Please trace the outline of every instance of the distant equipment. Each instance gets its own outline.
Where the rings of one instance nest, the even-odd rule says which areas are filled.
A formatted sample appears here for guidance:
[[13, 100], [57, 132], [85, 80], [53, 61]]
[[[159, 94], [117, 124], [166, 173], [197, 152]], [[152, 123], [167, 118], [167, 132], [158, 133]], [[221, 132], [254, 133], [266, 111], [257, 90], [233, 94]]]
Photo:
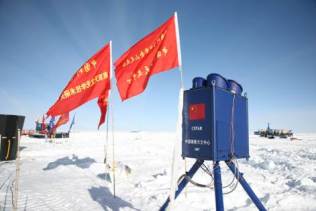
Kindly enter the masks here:
[[[255, 204], [259, 210], [266, 210], [245, 179], [242, 174], [238, 169], [236, 163], [236, 159], [243, 158], [249, 159], [249, 142], [248, 119], [248, 100], [245, 94], [242, 95], [243, 89], [241, 85], [233, 80], [227, 80], [219, 74], [208, 74], [207, 80], [201, 77], [197, 77], [193, 79], [193, 85], [191, 89], [184, 92], [183, 103], [182, 148], [182, 156], [196, 159], [195, 163], [190, 170], [180, 177], [178, 181], [178, 187], [174, 197], [177, 198], [180, 193], [189, 182], [199, 187], [209, 187], [209, 185], [200, 184], [192, 180], [193, 176], [200, 168], [212, 177], [214, 181], [216, 208], [217, 211], [224, 211], [223, 192], [221, 178], [221, 174], [219, 162], [224, 161], [232, 172], [237, 180], [241, 185]], [[204, 160], [212, 160], [214, 163], [212, 171], [204, 164]], [[160, 210], [166, 210], [170, 201], [170, 196], [162, 206]]]
[[18, 130], [22, 131], [24, 123], [25, 117], [25, 116], [12, 115], [8, 115], [0, 114], [0, 135], [1, 139], [0, 152], [0, 159], [1, 161], [10, 160], [15, 160], [17, 155], [18, 141], [19, 136], [18, 131]]
[[255, 135], [260, 135], [258, 136], [265, 137], [271, 139], [275, 138], [276, 136], [282, 138], [288, 138], [293, 136], [293, 134], [292, 130], [286, 129], [272, 129], [271, 130], [270, 125], [268, 122], [268, 125], [266, 129], [261, 129], [257, 131], [254, 132]]
[[73, 126], [75, 123], [75, 115], [74, 115], [70, 124], [69, 128], [67, 132], [51, 132], [52, 126], [51, 122], [47, 123], [39, 121], [40, 120], [35, 121], [35, 132], [24, 133], [26, 134], [33, 138], [47, 138], [45, 137], [54, 138], [69, 138], [69, 135]]

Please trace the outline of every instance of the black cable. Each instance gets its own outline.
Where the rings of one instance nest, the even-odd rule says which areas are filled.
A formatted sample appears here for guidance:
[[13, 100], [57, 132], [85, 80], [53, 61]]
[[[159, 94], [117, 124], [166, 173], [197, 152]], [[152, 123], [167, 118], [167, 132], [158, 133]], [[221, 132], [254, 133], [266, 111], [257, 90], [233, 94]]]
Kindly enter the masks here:
[[[237, 172], [238, 166], [238, 161], [234, 158], [229, 161], [230, 162], [236, 163], [234, 164], [235, 168], [233, 173], [234, 175], [233, 179], [230, 184], [225, 187], [230, 187], [233, 183], [234, 181], [235, 183], [231, 190], [227, 191], [229, 192], [225, 192], [222, 194], [229, 194], [233, 192], [235, 190], [236, 190], [237, 187], [239, 182], [239, 178], [240, 174], [238, 170]], [[235, 182], [235, 178], [237, 179], [236, 182]]]
[[212, 180], [214, 178], [213, 175], [207, 166], [203, 163], [201, 167], [204, 172], [208, 174], [208, 175], [212, 177]]
[[234, 147], [235, 139], [235, 102], [236, 94], [233, 94], [232, 107], [231, 111], [230, 126], [230, 151], [232, 158], [234, 155], [235, 151]]
[[206, 188], [210, 188], [211, 190], [213, 183], [213, 182], [209, 184], [203, 184], [193, 181], [191, 177], [186, 174], [184, 174], [180, 176], [177, 182], [178, 186], [180, 182], [182, 179], [185, 179], [192, 184], [198, 187]]

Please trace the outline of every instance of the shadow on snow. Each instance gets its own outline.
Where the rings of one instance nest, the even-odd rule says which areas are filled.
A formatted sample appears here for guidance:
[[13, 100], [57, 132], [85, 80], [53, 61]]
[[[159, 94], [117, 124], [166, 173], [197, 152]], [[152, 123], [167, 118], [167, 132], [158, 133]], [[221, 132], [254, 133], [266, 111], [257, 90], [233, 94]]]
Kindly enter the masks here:
[[43, 170], [51, 170], [56, 168], [62, 165], [66, 166], [69, 165], [74, 165], [80, 168], [84, 169], [89, 168], [92, 164], [96, 162], [95, 160], [89, 157], [84, 158], [80, 159], [75, 155], [73, 153], [72, 158], [69, 158], [68, 156], [61, 158], [60, 158], [53, 162], [48, 163], [47, 167], [43, 168]]
[[111, 183], [112, 182], [110, 174], [107, 172], [106, 173], [102, 173], [97, 175], [97, 177], [101, 179]]
[[114, 198], [112, 194], [109, 190], [109, 189], [103, 186], [98, 186], [100, 187], [90, 187], [92, 188], [88, 189], [91, 197], [92, 199], [100, 204], [104, 210], [108, 210], [119, 211], [120, 209], [121, 208], [128, 207], [135, 210], [139, 210], [135, 208], [134, 208], [132, 204], [128, 202], [121, 199], [122, 198], [116, 197]]

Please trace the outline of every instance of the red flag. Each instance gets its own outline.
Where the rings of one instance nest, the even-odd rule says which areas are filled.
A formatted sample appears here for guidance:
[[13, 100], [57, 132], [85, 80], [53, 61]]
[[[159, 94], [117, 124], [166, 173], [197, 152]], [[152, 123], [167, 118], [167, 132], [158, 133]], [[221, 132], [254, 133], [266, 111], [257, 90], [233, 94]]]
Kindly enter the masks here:
[[62, 114], [59, 118], [57, 122], [52, 129], [53, 132], [55, 132], [58, 127], [62, 125], [67, 123], [69, 120], [69, 113], [64, 113], [66, 114]]
[[125, 100], [143, 92], [147, 85], [150, 76], [176, 67], [181, 66], [180, 46], [178, 32], [177, 14], [175, 14], [163, 24], [145, 37], [139, 41], [123, 54], [115, 63], [115, 74], [116, 76], [118, 89], [122, 100]]
[[199, 104], [191, 104], [189, 107], [189, 120], [200, 120], [205, 119], [205, 104], [201, 103]]
[[100, 96], [98, 100], [98, 104], [101, 112], [101, 116], [99, 121], [98, 128], [99, 129], [101, 125], [105, 122], [105, 118], [108, 104], [108, 90], [104, 95]]
[[62, 92], [60, 96], [53, 106], [48, 110], [47, 115], [55, 116], [68, 113], [72, 110], [78, 107], [88, 101], [106, 94], [110, 88], [111, 50], [111, 42], [107, 44], [79, 68], [79, 69], [73, 76], [67, 85]]

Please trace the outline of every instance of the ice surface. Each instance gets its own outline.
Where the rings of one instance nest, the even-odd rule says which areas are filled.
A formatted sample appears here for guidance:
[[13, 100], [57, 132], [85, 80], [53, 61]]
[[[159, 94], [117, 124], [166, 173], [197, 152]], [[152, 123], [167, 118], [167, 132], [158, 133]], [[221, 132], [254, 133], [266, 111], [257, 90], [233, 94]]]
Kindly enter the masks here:
[[[116, 197], [113, 197], [113, 183], [112, 141], [108, 145], [108, 150], [104, 149], [106, 135], [102, 132], [71, 133], [71, 138], [50, 142], [40, 139], [35, 139], [23, 137], [21, 143], [21, 168], [19, 184], [19, 199], [18, 204], [19, 210], [135, 210], [158, 210], [169, 194], [172, 152], [176, 134], [170, 133], [128, 132], [115, 133], [115, 139]], [[250, 136], [250, 161], [239, 160], [239, 169], [268, 210], [316, 210], [316, 134], [302, 134], [297, 136], [303, 140], [276, 139], [272, 140], [254, 136]], [[200, 188], [189, 185], [181, 196], [174, 201], [174, 210], [215, 210], [214, 190], [205, 188]], [[15, 177], [15, 161], [0, 162], [0, 210], [12, 210], [12, 200], [11, 187]], [[257, 210], [240, 185], [234, 192], [224, 196], [225, 210]], [[193, 179], [199, 182], [207, 184], [211, 181], [210, 177], [200, 170]], [[222, 168], [223, 185], [228, 184], [232, 179], [232, 175], [223, 163]], [[184, 171], [184, 163], [181, 159], [180, 165], [176, 172], [178, 178]], [[187, 159], [187, 169], [193, 164], [194, 160]], [[108, 166], [104, 165], [104, 156], [106, 150]], [[211, 167], [211, 161], [206, 163]]]

